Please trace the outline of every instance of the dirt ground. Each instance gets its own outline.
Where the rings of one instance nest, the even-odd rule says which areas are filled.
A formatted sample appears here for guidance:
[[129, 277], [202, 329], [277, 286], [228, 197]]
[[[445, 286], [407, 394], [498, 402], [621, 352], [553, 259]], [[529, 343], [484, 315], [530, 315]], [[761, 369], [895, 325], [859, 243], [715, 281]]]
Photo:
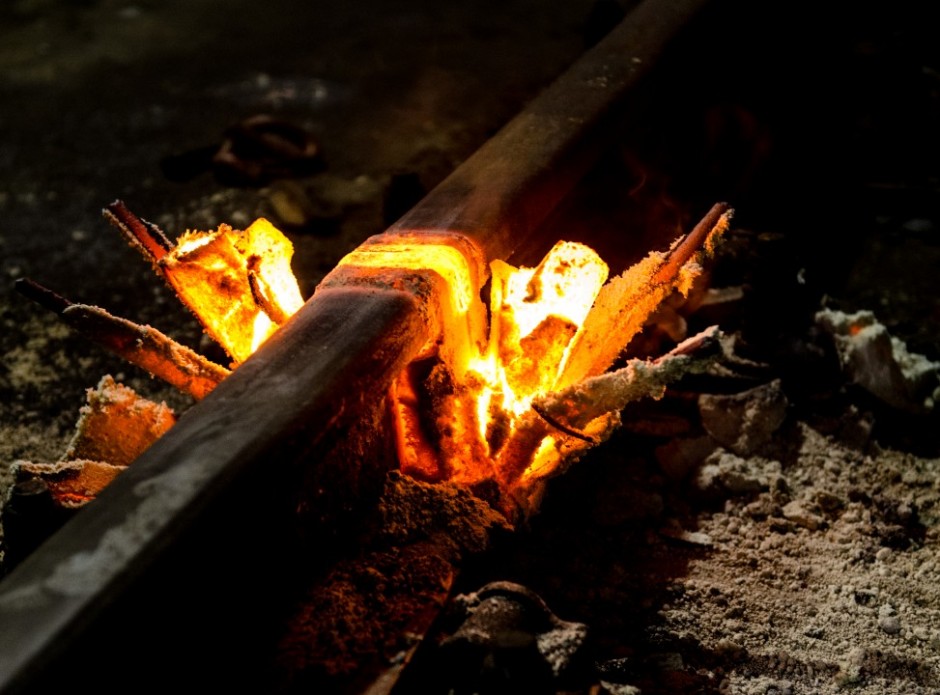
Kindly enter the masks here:
[[[712, 275], [713, 287], [741, 287], [742, 299], [689, 316], [692, 328], [716, 321], [738, 340], [739, 375], [683, 383], [660, 403], [627, 412], [625, 430], [553, 484], [533, 525], [466, 570], [459, 587], [469, 591], [492, 579], [517, 580], [539, 593], [559, 617], [588, 626], [588, 658], [566, 690], [617, 693], [940, 693], [940, 430], [937, 411], [911, 414], [888, 405], [847, 379], [812, 316], [822, 307], [870, 311], [913, 351], [940, 360], [936, 271], [940, 258], [940, 55], [918, 3], [900, 3], [875, 15], [846, 4], [773, 3], [756, 10], [731, 1], [717, 3], [638, 97], [623, 139], [546, 230], [547, 237], [591, 238], [615, 269], [686, 227], [715, 200], [730, 200], [738, 212], [732, 242]], [[89, 345], [12, 291], [13, 280], [29, 276], [76, 300], [96, 303], [202, 348], [199, 330], [97, 211], [116, 197], [175, 236], [186, 228], [246, 223], [263, 214], [284, 227], [297, 247], [296, 268], [307, 293], [344, 253], [391, 221], [469, 154], [584, 49], [586, 26], [617, 3], [475, 3], [461, 8], [414, 1], [404, 6], [276, 3], [143, 3], [18, 0], [0, 9], [0, 273], [9, 288], [0, 295], [0, 461], [56, 459], [64, 448], [86, 389], [108, 372], [146, 396], [184, 410], [189, 401]], [[269, 113], [307, 129], [323, 148], [318, 171], [257, 186], [230, 186], [204, 168], [205, 150], [218, 146], [227, 127], [257, 113]], [[778, 382], [781, 411], [751, 448], [720, 441], [703, 426], [701, 393], [726, 396]]]

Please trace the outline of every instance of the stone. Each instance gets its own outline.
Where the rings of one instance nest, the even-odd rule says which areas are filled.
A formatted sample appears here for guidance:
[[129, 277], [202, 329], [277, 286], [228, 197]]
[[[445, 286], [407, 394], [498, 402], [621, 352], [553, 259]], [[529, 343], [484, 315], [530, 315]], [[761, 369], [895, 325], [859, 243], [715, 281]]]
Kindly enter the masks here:
[[802, 527], [812, 530], [816, 530], [820, 528], [824, 521], [820, 516], [807, 509], [803, 502], [795, 500], [783, 506], [782, 510], [782, 514], [784, 518]]
[[740, 393], [730, 395], [718, 394], [703, 394], [699, 397], [698, 405], [703, 427], [713, 439], [724, 447], [741, 456], [750, 455], [769, 440], [783, 422], [787, 414], [788, 403], [779, 379]]

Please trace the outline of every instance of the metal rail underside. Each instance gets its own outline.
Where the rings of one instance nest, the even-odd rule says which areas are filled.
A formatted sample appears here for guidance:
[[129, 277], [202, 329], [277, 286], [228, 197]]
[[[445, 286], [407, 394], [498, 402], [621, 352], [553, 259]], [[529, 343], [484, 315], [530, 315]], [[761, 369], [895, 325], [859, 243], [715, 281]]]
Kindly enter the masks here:
[[[237, 666], [240, 651], [253, 648], [252, 638], [222, 639], [217, 636], [258, 620], [265, 593], [277, 591], [277, 573], [291, 570], [289, 542], [264, 535], [278, 533], [293, 510], [280, 508], [294, 483], [304, 475], [298, 462], [323, 442], [343, 435], [430, 338], [425, 308], [406, 292], [334, 288], [318, 291], [284, 327], [131, 466], [104, 493], [15, 569], [0, 585], [0, 693], [44, 692], [50, 683], [95, 686], [98, 671], [113, 667], [115, 658], [133, 655], [138, 683], [126, 684], [131, 691], [149, 683], [225, 683], [218, 670]], [[615, 29], [387, 232], [444, 231], [465, 235], [487, 260], [508, 257], [539, 225], [585, 173], [611, 138], [626, 98], [678, 31], [705, 5], [705, 0], [645, 0]], [[202, 671], [195, 682], [182, 679], [184, 667]], [[183, 637], [154, 635], [175, 625]]]

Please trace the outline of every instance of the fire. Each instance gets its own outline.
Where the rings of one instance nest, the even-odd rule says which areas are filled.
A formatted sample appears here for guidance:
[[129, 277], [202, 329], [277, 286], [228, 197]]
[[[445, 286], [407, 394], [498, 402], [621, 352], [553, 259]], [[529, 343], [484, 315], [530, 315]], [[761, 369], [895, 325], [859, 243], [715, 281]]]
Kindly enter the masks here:
[[536, 268], [514, 267], [501, 261], [491, 263], [491, 320], [489, 340], [484, 354], [471, 359], [471, 371], [483, 384], [475, 401], [479, 430], [491, 454], [494, 449], [495, 423], [502, 423], [511, 430], [513, 422], [530, 408], [532, 399], [551, 390], [561, 375], [571, 343], [608, 276], [607, 264], [586, 245], [559, 241]]
[[[489, 264], [489, 312], [479, 299], [487, 276], [474, 243], [460, 234], [433, 231], [377, 235], [346, 256], [317, 290], [363, 286], [371, 291], [407, 291], [423, 304], [434, 336], [418, 358], [393, 382], [389, 397], [401, 470], [420, 479], [496, 488], [503, 508], [522, 505], [541, 480], [557, 472], [619, 426], [619, 411], [627, 402], [643, 396], [660, 396], [665, 383], [692, 368], [684, 352], [658, 363], [632, 362], [617, 372], [605, 374], [660, 302], [676, 289], [685, 293], [700, 271], [699, 256], [709, 251], [727, 226], [730, 212], [718, 205], [695, 230], [662, 253], [655, 252], [608, 283], [608, 266], [591, 248], [579, 243], [559, 241], [535, 268], [515, 267], [498, 259]], [[290, 269], [291, 243], [264, 219], [240, 233], [223, 224], [215, 233], [189, 232], [155, 262], [179, 295], [238, 364], [245, 359], [303, 303]]]
[[[690, 236], [678, 240], [666, 253], [654, 253], [608, 283], [608, 267], [592, 249], [577, 243], [559, 242], [536, 268], [517, 268], [498, 260], [490, 264], [489, 325], [485, 340], [470, 338], [448, 344], [446, 319], [438, 351], [431, 350], [397, 379], [391, 393], [401, 470], [428, 481], [447, 480], [476, 487], [496, 484], [502, 504], [527, 506], [526, 500], [542, 479], [554, 474], [606, 437], [619, 425], [619, 412], [628, 401], [647, 396], [660, 397], [665, 384], [697, 366], [689, 346], [652, 364], [634, 361], [612, 374], [607, 371], [660, 302], [676, 289], [685, 293], [702, 270], [699, 261], [728, 226], [729, 212], [718, 206]], [[433, 254], [407, 245], [400, 257], [409, 259], [407, 268], [450, 278], [454, 273], [435, 263]], [[349, 264], [357, 269], [380, 267], [394, 274], [393, 258], [373, 265], [354, 257]], [[465, 295], [466, 282], [460, 282], [458, 295]], [[462, 323], [462, 309], [452, 314]], [[715, 338], [710, 332], [699, 343]]]
[[290, 268], [293, 249], [290, 241], [265, 219], [259, 219], [241, 233], [224, 224], [213, 232], [187, 232], [179, 240], [176, 247], [157, 261], [159, 267], [184, 304], [192, 310], [205, 326], [206, 332], [220, 344], [237, 364], [248, 358], [303, 302], [297, 282]]
[[[417, 358], [392, 382], [389, 397], [401, 470], [426, 481], [449, 481], [473, 487], [509, 511], [531, 509], [544, 479], [562, 470], [586, 450], [604, 440], [619, 424], [619, 411], [632, 399], [661, 396], [666, 384], [705, 363], [694, 353], [715, 342], [716, 331], [694, 337], [654, 362], [632, 360], [615, 372], [608, 371], [646, 320], [672, 291], [687, 292], [701, 271], [700, 262], [728, 226], [732, 210], [720, 203], [686, 236], [677, 240], [666, 252], [654, 252], [609, 282], [607, 265], [591, 248], [576, 242], [558, 242], [535, 268], [516, 267], [495, 259], [486, 270], [482, 253], [472, 239], [451, 231], [398, 232], [373, 237], [345, 257], [316, 290], [330, 290], [407, 293], [423, 309], [431, 337]], [[304, 303], [290, 265], [293, 249], [289, 240], [263, 218], [241, 232], [223, 224], [213, 232], [188, 231], [173, 245], [157, 227], [132, 215], [117, 201], [105, 212], [173, 288], [237, 365], [246, 359]], [[75, 305], [38, 286], [28, 286], [29, 294], [81, 327], [92, 321], [100, 340], [123, 356], [201, 398], [228, 372], [149, 327], [134, 324], [94, 307]], [[480, 300], [488, 281], [489, 311]]]
[[529, 401], [535, 394], [547, 392], [554, 386], [564, 366], [571, 342], [587, 315], [608, 275], [607, 264], [589, 247], [572, 242], [558, 242], [536, 269], [516, 268], [500, 261], [492, 262], [491, 313], [491, 331], [487, 356], [495, 365], [517, 401]]

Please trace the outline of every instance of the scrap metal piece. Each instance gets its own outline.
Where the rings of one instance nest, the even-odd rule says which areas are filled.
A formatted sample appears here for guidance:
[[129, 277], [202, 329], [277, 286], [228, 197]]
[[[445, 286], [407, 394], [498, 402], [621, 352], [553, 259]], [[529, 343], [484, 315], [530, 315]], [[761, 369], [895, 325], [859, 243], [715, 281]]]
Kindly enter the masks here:
[[451, 686], [457, 693], [484, 692], [508, 692], [511, 685], [518, 692], [556, 692], [563, 681], [576, 667], [588, 635], [587, 625], [565, 621], [556, 616], [540, 596], [526, 586], [506, 581], [497, 581], [486, 585], [476, 592], [456, 597], [455, 604], [462, 609], [466, 617], [460, 626], [440, 643], [441, 658], [452, 665]]

